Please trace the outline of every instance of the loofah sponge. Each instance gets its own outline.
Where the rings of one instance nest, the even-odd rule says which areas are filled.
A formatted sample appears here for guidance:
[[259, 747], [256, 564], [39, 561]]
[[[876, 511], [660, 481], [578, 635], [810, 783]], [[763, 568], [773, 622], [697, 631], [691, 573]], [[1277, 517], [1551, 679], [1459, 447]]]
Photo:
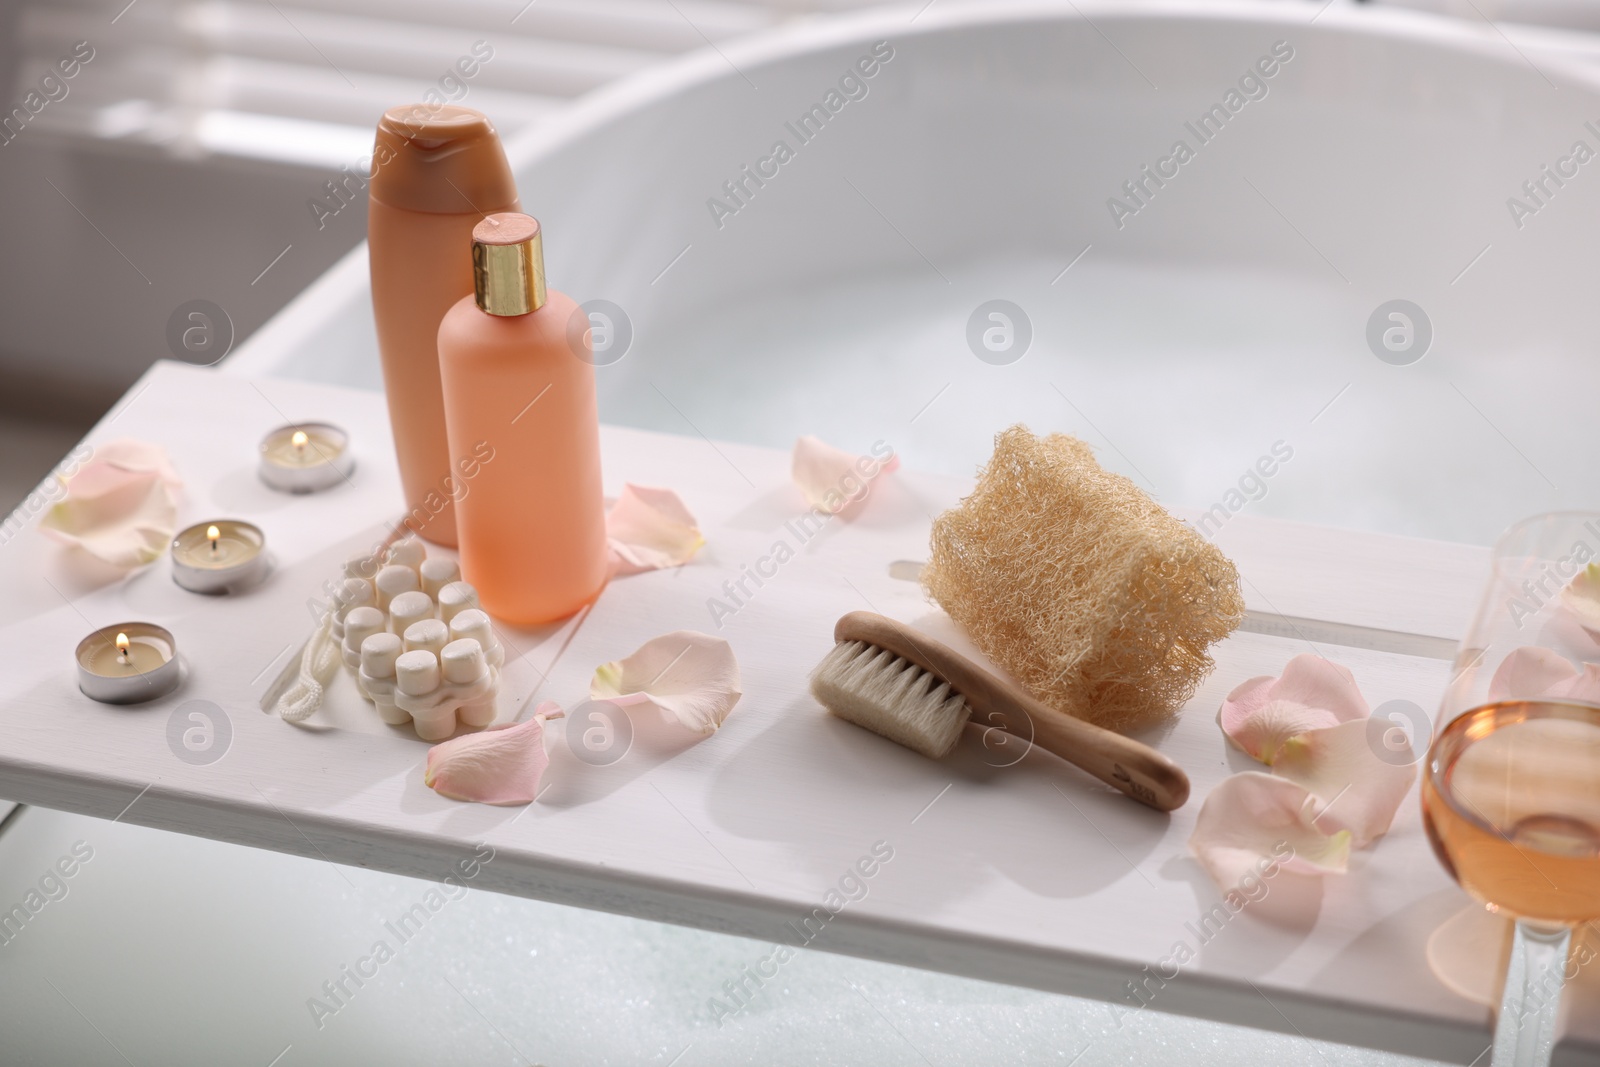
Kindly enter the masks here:
[[1137, 730], [1171, 718], [1214, 665], [1206, 649], [1237, 627], [1245, 612], [1235, 565], [1195, 531], [1165, 511], [1129, 479], [1100, 468], [1087, 444], [1067, 435], [1036, 436], [1020, 424], [997, 434], [995, 451], [971, 495], [933, 521], [930, 560], [921, 577], [926, 590], [994, 662], [1012, 674], [1045, 703], [1117, 731]]

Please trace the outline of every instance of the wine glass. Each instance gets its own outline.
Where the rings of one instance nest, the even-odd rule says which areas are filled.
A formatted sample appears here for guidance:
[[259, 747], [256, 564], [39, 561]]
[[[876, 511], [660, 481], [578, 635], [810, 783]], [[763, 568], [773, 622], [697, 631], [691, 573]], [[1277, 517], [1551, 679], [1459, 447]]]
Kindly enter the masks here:
[[1456, 882], [1490, 911], [1515, 920], [1513, 946], [1493, 1043], [1493, 1067], [1533, 1067], [1550, 1063], [1562, 986], [1573, 975], [1569, 959], [1574, 929], [1600, 918], [1600, 568], [1587, 565], [1600, 559], [1600, 513], [1560, 512], [1532, 517], [1508, 529], [1493, 549], [1490, 580], [1457, 656], [1454, 675], [1444, 697], [1425, 765], [1421, 791], [1425, 825], [1435, 853]]

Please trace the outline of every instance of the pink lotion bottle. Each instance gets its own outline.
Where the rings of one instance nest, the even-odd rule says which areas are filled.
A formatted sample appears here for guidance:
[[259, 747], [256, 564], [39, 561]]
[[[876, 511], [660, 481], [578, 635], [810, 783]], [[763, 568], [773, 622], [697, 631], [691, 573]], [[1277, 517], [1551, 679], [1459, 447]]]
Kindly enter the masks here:
[[437, 344], [450, 455], [460, 469], [477, 469], [455, 507], [462, 577], [477, 588], [483, 609], [507, 623], [527, 627], [567, 617], [594, 600], [607, 581], [608, 564], [594, 371], [587, 330], [569, 341], [568, 324], [580, 312], [572, 298], [546, 287], [539, 222], [523, 213], [490, 214], [473, 229], [471, 252], [475, 291], [452, 306], [439, 325]]

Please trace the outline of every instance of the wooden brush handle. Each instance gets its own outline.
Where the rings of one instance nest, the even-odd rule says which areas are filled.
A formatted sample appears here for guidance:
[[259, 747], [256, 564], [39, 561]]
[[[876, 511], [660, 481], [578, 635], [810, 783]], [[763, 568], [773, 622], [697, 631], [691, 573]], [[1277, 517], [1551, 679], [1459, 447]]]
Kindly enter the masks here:
[[1160, 811], [1172, 811], [1183, 805], [1191, 791], [1187, 775], [1174, 761], [1145, 744], [1087, 722], [1049, 706], [935, 640], [899, 622], [871, 612], [856, 611], [839, 618], [834, 633], [836, 642], [861, 641], [885, 650], [948, 682], [966, 701], [979, 725], [995, 726], [1032, 743], [1077, 766], [1134, 799]]

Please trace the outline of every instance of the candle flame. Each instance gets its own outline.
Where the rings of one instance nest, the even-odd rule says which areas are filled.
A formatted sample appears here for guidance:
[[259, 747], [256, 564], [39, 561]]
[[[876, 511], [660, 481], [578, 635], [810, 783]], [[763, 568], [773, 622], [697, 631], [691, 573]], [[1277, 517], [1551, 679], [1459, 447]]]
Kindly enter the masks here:
[[206, 531], [206, 535], [208, 539], [214, 547], [220, 536], [220, 529], [215, 525], [209, 525]]
[[302, 449], [308, 444], [309, 438], [307, 434], [301, 430], [295, 430], [291, 436], [291, 440], [294, 447], [298, 449]]
[[115, 642], [119, 655], [125, 655], [128, 651], [130, 647], [130, 641], [128, 637], [125, 633], [120, 632], [116, 634]]

